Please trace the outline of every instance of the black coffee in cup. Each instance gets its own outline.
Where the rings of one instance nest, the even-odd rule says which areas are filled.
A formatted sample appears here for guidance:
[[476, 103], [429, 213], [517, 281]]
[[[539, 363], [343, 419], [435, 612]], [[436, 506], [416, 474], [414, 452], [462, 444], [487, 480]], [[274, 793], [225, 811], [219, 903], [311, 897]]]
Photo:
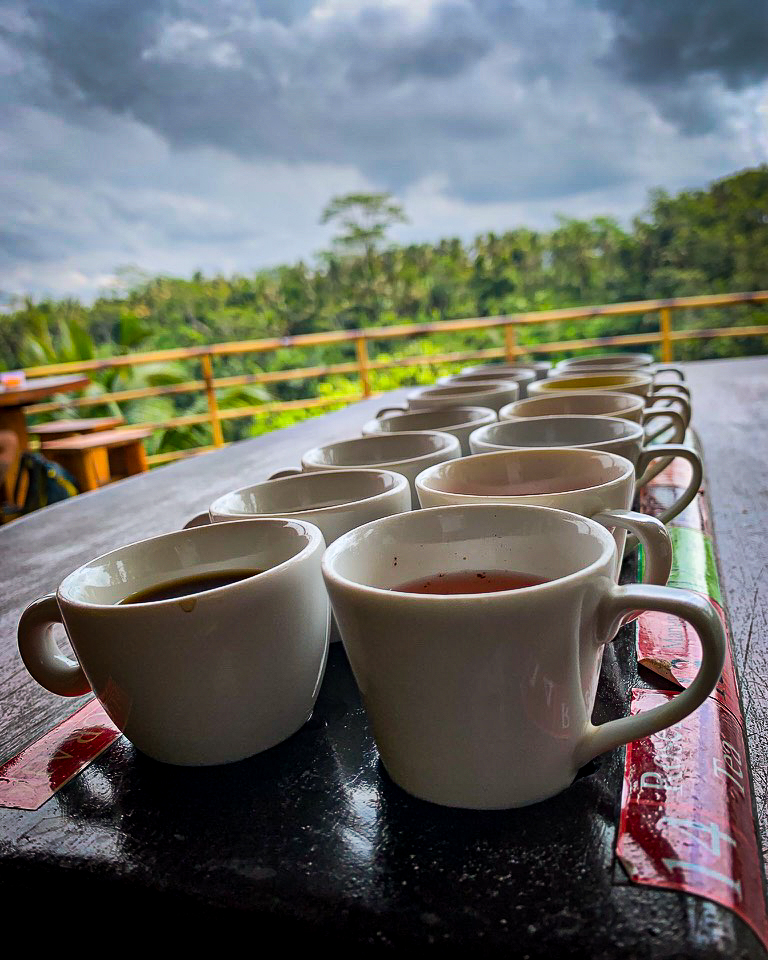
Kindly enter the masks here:
[[152, 585], [126, 597], [119, 602], [124, 605], [153, 602], [165, 600], [176, 599], [230, 585], [251, 577], [264, 571], [254, 570], [223, 570], [197, 574], [182, 578]]

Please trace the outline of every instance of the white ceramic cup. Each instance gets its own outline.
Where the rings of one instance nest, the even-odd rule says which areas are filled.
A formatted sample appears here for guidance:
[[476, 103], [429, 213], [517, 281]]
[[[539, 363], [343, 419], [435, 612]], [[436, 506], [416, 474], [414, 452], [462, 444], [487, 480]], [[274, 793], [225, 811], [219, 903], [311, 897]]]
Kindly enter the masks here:
[[[550, 373], [549, 377], [569, 376], [575, 374], [625, 374], [629, 372], [641, 373], [652, 378], [653, 389], [659, 389], [663, 387], [678, 388], [685, 388], [685, 376], [681, 368], [670, 366], [661, 368], [619, 365], [611, 365], [607, 363], [596, 363], [572, 368], [556, 366]], [[672, 377], [665, 376], [670, 373], [676, 374]]]
[[440, 464], [425, 470], [415, 481], [422, 508], [463, 504], [498, 503], [539, 505], [566, 510], [597, 521], [612, 530], [618, 548], [614, 576], [618, 579], [628, 531], [643, 544], [647, 565], [644, 572], [646, 583], [666, 585], [672, 562], [672, 549], [666, 527], [656, 518], [631, 510], [635, 489], [635, 470], [630, 460], [616, 454], [584, 449], [541, 448], [511, 450], [473, 455], [449, 464]]
[[670, 382], [683, 382], [687, 379], [682, 368], [668, 364], [657, 364], [651, 354], [642, 353], [638, 354], [606, 353], [601, 354], [568, 358], [560, 361], [555, 365], [553, 372], [565, 374], [583, 372], [602, 371], [641, 370], [654, 373], [657, 378], [667, 373], [672, 373], [676, 376]]
[[412, 391], [407, 396], [408, 407], [412, 410], [419, 410], [449, 406], [480, 406], [492, 409], [497, 412], [503, 406], [519, 398], [519, 389], [517, 384], [507, 381], [493, 381], [485, 383], [458, 384], [447, 386], [423, 387]]
[[394, 432], [336, 442], [309, 450], [302, 456], [302, 465], [305, 471], [341, 470], [356, 467], [389, 470], [404, 475], [410, 484], [413, 508], [418, 508], [418, 500], [414, 485], [416, 476], [429, 466], [459, 457], [461, 453], [460, 441], [453, 435], [436, 431]]
[[[643, 426], [619, 418], [585, 416], [550, 416], [498, 423], [476, 429], [469, 438], [472, 454], [495, 452], [500, 450], [548, 447], [583, 448], [614, 453], [626, 458], [634, 465], [637, 476], [635, 492], [644, 486], [675, 458], [680, 458], [690, 463], [693, 473], [687, 487], [659, 518], [662, 523], [667, 523], [682, 512], [696, 496], [701, 486], [702, 476], [701, 458], [695, 450], [680, 444], [658, 444], [646, 447]], [[662, 462], [651, 466], [654, 461]]]
[[538, 381], [531, 385], [529, 393], [537, 396], [552, 393], [577, 390], [621, 392], [641, 396], [647, 399], [652, 399], [659, 388], [670, 394], [680, 394], [690, 399], [690, 390], [682, 383], [655, 385], [653, 375], [642, 370], [632, 370], [627, 372], [603, 371], [556, 374], [550, 375], [546, 380]]
[[533, 370], [537, 379], [545, 379], [548, 375], [552, 365], [550, 361], [530, 361], [521, 360], [511, 363], [491, 363], [474, 365], [462, 368], [461, 373], [466, 374], [478, 372], [515, 372], [519, 370]]
[[434, 410], [426, 410], [414, 412], [402, 412], [402, 408], [384, 408], [375, 418], [368, 421], [362, 428], [363, 435], [369, 436], [392, 432], [434, 430], [451, 434], [460, 441], [462, 455], [469, 454], [469, 434], [480, 426], [496, 422], [497, 412], [489, 408], [475, 407], [445, 407]]
[[583, 373], [564, 376], [550, 376], [547, 380], [534, 382], [529, 389], [529, 396], [549, 395], [556, 393], [580, 391], [595, 392], [620, 392], [643, 397], [649, 407], [659, 402], [665, 405], [677, 402], [680, 406], [687, 425], [690, 421], [691, 410], [689, 389], [683, 384], [665, 384], [655, 388], [652, 376], [641, 372], [624, 373]]
[[[326, 552], [322, 569], [348, 657], [364, 703], [383, 765], [395, 783], [419, 798], [447, 806], [480, 809], [502, 809], [534, 803], [561, 792], [573, 781], [580, 767], [599, 754], [675, 724], [696, 709], [714, 689], [724, 662], [725, 640], [720, 619], [708, 601], [696, 594], [672, 588], [615, 585], [615, 542], [601, 525], [570, 513], [538, 507], [487, 505], [447, 507], [396, 516], [362, 526], [338, 539]], [[688, 620], [700, 637], [703, 654], [699, 672], [688, 688], [666, 703], [647, 712], [594, 726], [591, 720], [604, 647], [629, 611], [657, 610]], [[545, 584], [486, 594], [436, 595], [401, 592], [398, 587], [436, 572], [520, 571], [546, 579]]]
[[263, 481], [223, 495], [210, 505], [209, 514], [212, 522], [275, 516], [310, 522], [320, 528], [327, 546], [344, 533], [364, 523], [411, 509], [411, 491], [407, 479], [401, 474], [387, 470], [350, 469], [300, 473], [287, 477]]
[[[63, 580], [56, 594], [36, 600], [24, 610], [18, 627], [19, 650], [27, 670], [46, 689], [63, 696], [80, 696], [92, 690], [114, 723], [139, 750], [160, 761], [183, 765], [210, 765], [240, 760], [276, 745], [298, 730], [311, 714], [324, 673], [328, 647], [329, 604], [319, 565], [325, 546], [320, 529], [309, 523], [278, 519], [205, 525], [124, 546], [81, 566]], [[126, 604], [119, 602], [152, 586], [225, 569], [264, 571], [232, 584], [175, 599]], [[78, 662], [63, 656], [53, 638], [51, 626], [63, 622]]]
[[510, 381], [517, 384], [520, 398], [527, 398], [527, 388], [529, 384], [537, 379], [535, 371], [531, 370], [520, 370], [514, 371], [508, 367], [503, 373], [492, 372], [462, 373], [440, 377], [437, 381], [437, 385], [449, 386], [453, 384], [467, 384], [491, 382], [505, 382]]
[[573, 391], [569, 393], [543, 394], [508, 404], [499, 411], [499, 420], [515, 420], [554, 415], [568, 415], [617, 417], [647, 426], [646, 437], [650, 439], [671, 429], [670, 442], [683, 443], [687, 426], [686, 416], [687, 406], [682, 406], [682, 398], [674, 397], [675, 402], [679, 402], [679, 410], [666, 407], [647, 407], [645, 399], [631, 394], [604, 392]]
[[[310, 522], [320, 528], [327, 546], [343, 534], [369, 521], [412, 510], [412, 493], [408, 480], [402, 474], [384, 470], [351, 469], [299, 473], [286, 477], [268, 480], [228, 493], [214, 501], [208, 510], [211, 523], [274, 516]], [[330, 642], [341, 639], [332, 620]]]
[[575, 368], [596, 363], [606, 363], [615, 366], [625, 366], [629, 368], [640, 368], [653, 366], [656, 362], [652, 354], [643, 352], [614, 352], [570, 357], [559, 361], [555, 364], [556, 368], [564, 367]]

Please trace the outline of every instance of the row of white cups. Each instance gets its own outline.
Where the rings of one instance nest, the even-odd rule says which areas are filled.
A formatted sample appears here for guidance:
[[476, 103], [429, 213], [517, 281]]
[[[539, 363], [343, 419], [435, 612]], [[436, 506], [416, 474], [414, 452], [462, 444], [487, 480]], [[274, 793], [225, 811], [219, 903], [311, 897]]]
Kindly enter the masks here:
[[[80, 567], [52, 594], [28, 606], [19, 623], [19, 646], [26, 668], [48, 690], [69, 697], [93, 690], [115, 723], [138, 748], [160, 761], [190, 765], [232, 762], [275, 746], [300, 729], [315, 705], [327, 658], [332, 608], [385, 768], [394, 781], [416, 797], [455, 807], [498, 809], [534, 803], [569, 786], [581, 766], [602, 752], [677, 723], [705, 700], [719, 679], [726, 648], [722, 625], [711, 605], [698, 594], [666, 586], [673, 558], [665, 523], [688, 506], [700, 487], [702, 465], [696, 452], [682, 443], [690, 417], [690, 395], [677, 368], [657, 368], [648, 354], [570, 360], [550, 371], [542, 364], [473, 368], [439, 385], [410, 392], [406, 410], [389, 408], [364, 426], [362, 436], [305, 452], [301, 469], [222, 495], [185, 529], [121, 548]], [[645, 609], [671, 613], [691, 622], [703, 645], [700, 671], [687, 689], [652, 711], [594, 726], [591, 721], [603, 651], [620, 626]], [[428, 574], [502, 570], [523, 573], [543, 582], [519, 589], [477, 594], [418, 594], [397, 589]], [[659, 519], [631, 510], [636, 490], [677, 456], [691, 464], [689, 484]], [[252, 577], [182, 598], [124, 605], [121, 601], [156, 584], [225, 569], [254, 571]], [[618, 586], [621, 558], [639, 540], [645, 549], [644, 584]], [[52, 623], [63, 622], [78, 661], [65, 658], [50, 637]], [[667, 433], [674, 442], [649, 446], [647, 438]]]

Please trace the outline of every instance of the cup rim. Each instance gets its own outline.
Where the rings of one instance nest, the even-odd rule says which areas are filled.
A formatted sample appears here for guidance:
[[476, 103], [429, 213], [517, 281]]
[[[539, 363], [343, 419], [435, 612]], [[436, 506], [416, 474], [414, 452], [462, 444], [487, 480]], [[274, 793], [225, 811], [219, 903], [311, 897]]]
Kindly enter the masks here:
[[318, 451], [353, 442], [378, 440], [391, 437], [438, 435], [442, 446], [436, 450], [432, 450], [416, 456], [402, 457], [365, 466], [361, 465], [359, 469], [392, 469], [392, 465], [412, 463], [434, 455], [455, 449], [460, 450], [459, 440], [451, 434], [440, 431], [399, 431], [383, 432], [379, 434], [348, 438], [312, 448], [302, 455], [302, 464], [308, 463], [312, 466], [323, 467], [328, 472], [337, 470], [358, 469], [351, 465], [339, 466], [335, 468], [331, 465], [310, 458]]
[[[624, 387], [649, 385], [653, 383], [653, 375], [634, 371], [626, 372], [589, 372], [558, 375], [549, 377], [538, 383], [545, 384], [556, 384], [563, 381], [595, 379], [600, 377], [609, 378], [622, 378], [628, 382], [613, 384], [606, 384], [617, 388], [614, 392], [621, 392], [618, 388], [622, 386]], [[543, 389], [543, 393], [547, 394], [556, 392]]]
[[[343, 535], [327, 548], [321, 562], [324, 577], [347, 589], [352, 589], [377, 597], [392, 596], [410, 603], [433, 603], [448, 602], [470, 598], [478, 602], [491, 603], [509, 600], [511, 596], [530, 596], [532, 592], [541, 592], [555, 585], [573, 582], [586, 577], [610, 560], [616, 548], [614, 538], [605, 527], [593, 520], [562, 509], [536, 505], [504, 503], [482, 503], [478, 504], [454, 504], [432, 507], [371, 521]], [[477, 511], [499, 511], [546, 511], [571, 521], [584, 522], [603, 544], [600, 555], [586, 566], [564, 576], [529, 586], [485, 593], [455, 594], [420, 594], [364, 584], [345, 576], [336, 570], [333, 565], [348, 539], [361, 536], [375, 526], [388, 522], [418, 522], [419, 517], [438, 512]], [[404, 517], [415, 517], [415, 521], [403, 520]]]
[[[525, 381], [530, 382], [536, 379], [536, 371], [531, 369], [522, 369], [515, 372], [510, 367], [503, 372], [492, 371], [487, 377], [481, 370], [466, 374], [462, 373], [441, 377], [435, 386], [447, 386], [474, 383], [488, 383], [509, 381], [514, 382]], [[493, 379], [498, 376], [498, 381]]]
[[435, 397], [442, 398], [449, 397], [452, 393], [458, 396], [469, 395], [477, 393], [496, 393], [508, 390], [515, 385], [510, 380], [489, 381], [448, 385], [434, 385], [415, 389], [407, 394], [407, 400], [428, 397]]
[[570, 364], [575, 364], [575, 368], [593, 362], [599, 364], [623, 363], [629, 366], [636, 366], [640, 367], [651, 366], [657, 362], [651, 354], [643, 352], [639, 353], [623, 353], [616, 352], [591, 355], [585, 355], [567, 358], [559, 361], [555, 364], [555, 369], [570, 369]]
[[[548, 392], [513, 401], [500, 409], [499, 418], [507, 410], [507, 416], [517, 416], [510, 408], [514, 406], [535, 405], [543, 399], [547, 400], [561, 396], [576, 397], [597, 397], [602, 398], [607, 397], [619, 401], [626, 401], [624, 410], [644, 410], [646, 406], [645, 399], [638, 395], [612, 391], [565, 390]], [[583, 416], [606, 416], [602, 414], [577, 414]], [[544, 414], [542, 416], [557, 416], [569, 414]], [[618, 411], [612, 416], [617, 416], [623, 411]], [[521, 419], [533, 419], [529, 417], [521, 417]]]
[[467, 405], [454, 407], [444, 406], [399, 411], [372, 418], [363, 425], [363, 431], [374, 423], [380, 423], [386, 420], [392, 420], [402, 417], [417, 417], [432, 414], [439, 414], [447, 416], [453, 412], [462, 411], [478, 412], [480, 416], [475, 420], [464, 420], [446, 425], [434, 431], [427, 429], [407, 431], [376, 431], [376, 436], [380, 433], [411, 432], [442, 432], [463, 427], [487, 419], [488, 415], [492, 415], [492, 422], [496, 422], [496, 412], [491, 408]]
[[[592, 491], [599, 491], [624, 482], [636, 472], [634, 466], [627, 458], [612, 452], [593, 450], [589, 448], [549, 447], [537, 447], [535, 448], [517, 448], [479, 453], [462, 458], [457, 462], [463, 464], [469, 461], [476, 461], [480, 458], [507, 457], [513, 455], [517, 457], [534, 456], [545, 454], [563, 456], [586, 453], [612, 457], [619, 462], [617, 466], [624, 466], [624, 471], [620, 476], [597, 484], [575, 487], [552, 493], [551, 496], [562, 496]], [[439, 490], [427, 484], [427, 480], [446, 464], [440, 463], [428, 467], [417, 476], [415, 482], [417, 491], [423, 489], [448, 496], [460, 496], [465, 503], [470, 498], [479, 502], [488, 502], [489, 495], [468, 493], [454, 494], [449, 491]], [[498, 503], [514, 505], [516, 499], [524, 499], [530, 496], [547, 496], [551, 494], [500, 494]]]
[[[593, 440], [587, 442], [547, 444], [537, 445], [513, 444], [506, 449], [534, 449], [539, 450], [551, 447], [555, 449], [593, 449], [597, 444], [604, 446], [640, 440], [642, 444], [645, 434], [643, 425], [618, 417], [585, 415], [587, 414], [552, 414], [535, 417], [528, 417], [517, 420], [507, 420], [478, 427], [470, 436], [470, 440], [474, 439], [500, 447], [505, 446], [483, 436], [477, 436], [483, 432], [490, 433], [496, 428], [513, 429], [504, 425], [536, 422], [541, 421], [596, 421], [609, 424], [614, 423], [621, 424], [625, 431], [624, 436]], [[591, 424], [597, 428], [599, 424]], [[602, 450], [601, 452], [614, 452]]]
[[553, 369], [552, 361], [546, 360], [533, 360], [528, 362], [523, 361], [518, 363], [516, 362], [511, 363], [505, 362], [498, 364], [493, 363], [481, 364], [475, 364], [462, 369], [459, 373], [470, 372], [478, 372], [481, 370], [491, 370], [495, 369], [504, 370], [513, 370], [517, 369], [524, 370], [532, 370]]
[[[242, 526], [242, 520], [234, 519], [229, 521], [172, 531], [122, 545], [81, 564], [61, 581], [55, 593], [57, 601], [71, 608], [98, 610], [135, 610], [139, 607], [144, 610], [153, 609], [170, 604], [178, 604], [180, 598], [147, 601], [137, 606], [118, 603], [97, 603], [65, 595], [67, 582], [83, 569], [120, 553], [125, 550], [155, 541], [187, 537], [214, 536], [210, 531], [221, 530], [232, 525]], [[290, 526], [306, 535], [306, 543], [297, 553], [263, 571], [229, 584], [185, 595], [183, 600], [220, 595], [256, 580], [272, 579], [280, 571], [303, 560], [325, 544], [320, 529], [309, 521], [265, 517], [255, 518], [249, 522], [267, 525], [278, 525], [283, 528]]]
[[[267, 519], [284, 517], [302, 519], [305, 514], [327, 514], [357, 504], [367, 504], [387, 497], [410, 488], [407, 480], [403, 475], [391, 470], [361, 467], [357, 468], [352, 467], [333, 470], [309, 471], [272, 479], [267, 479], [223, 494], [208, 507], [209, 515], [215, 513], [235, 519], [245, 518], [252, 519], [262, 518]], [[331, 477], [338, 481], [339, 475], [350, 474], [358, 475], [378, 475], [383, 474], [395, 480], [394, 484], [389, 488], [381, 492], [343, 501], [333, 505], [321, 507], [308, 506], [297, 510], [283, 510], [273, 513], [253, 512], [223, 513], [215, 506], [221, 501], [228, 497], [238, 494], [243, 494], [261, 487], [286, 483], [290, 485], [301, 481], [313, 483], [306, 478], [317, 477]]]

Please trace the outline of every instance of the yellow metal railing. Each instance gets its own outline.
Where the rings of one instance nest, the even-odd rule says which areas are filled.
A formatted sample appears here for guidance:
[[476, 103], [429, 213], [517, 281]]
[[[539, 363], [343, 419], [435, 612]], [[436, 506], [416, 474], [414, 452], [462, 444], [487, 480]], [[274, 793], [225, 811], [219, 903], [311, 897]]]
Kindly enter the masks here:
[[[640, 301], [416, 324], [316, 333], [161, 350], [113, 357], [30, 367], [25, 371], [28, 376], [94, 372], [166, 361], [199, 360], [203, 379], [170, 385], [138, 388], [70, 399], [66, 403], [50, 402], [27, 407], [30, 414], [45, 414], [71, 406], [83, 408], [150, 397], [205, 392], [208, 407], [205, 413], [181, 415], [159, 423], [130, 424], [158, 429], [207, 423], [211, 428], [213, 445], [149, 456], [150, 464], [160, 464], [224, 446], [222, 421], [295, 409], [308, 409], [353, 402], [372, 394], [371, 372], [386, 368], [430, 365], [505, 357], [510, 361], [530, 353], [543, 354], [584, 350], [597, 347], [621, 347], [660, 344], [662, 362], [673, 361], [676, 341], [757, 336], [768, 336], [768, 324], [696, 329], [673, 330], [672, 312], [681, 310], [768, 303], [768, 291], [751, 292]], [[342, 396], [317, 397], [224, 409], [220, 409], [215, 391], [230, 387], [325, 377], [336, 374], [357, 374], [360, 392]], [[212, 365], [215, 357], [263, 353], [280, 349], [316, 347], [354, 343], [356, 357], [353, 361], [215, 378]], [[638, 315], [659, 311], [659, 330], [647, 333], [519, 345], [519, 330], [532, 325], [550, 325], [569, 320]], [[504, 347], [378, 360], [369, 358], [368, 342], [440, 334], [499, 329], [504, 330]]]

